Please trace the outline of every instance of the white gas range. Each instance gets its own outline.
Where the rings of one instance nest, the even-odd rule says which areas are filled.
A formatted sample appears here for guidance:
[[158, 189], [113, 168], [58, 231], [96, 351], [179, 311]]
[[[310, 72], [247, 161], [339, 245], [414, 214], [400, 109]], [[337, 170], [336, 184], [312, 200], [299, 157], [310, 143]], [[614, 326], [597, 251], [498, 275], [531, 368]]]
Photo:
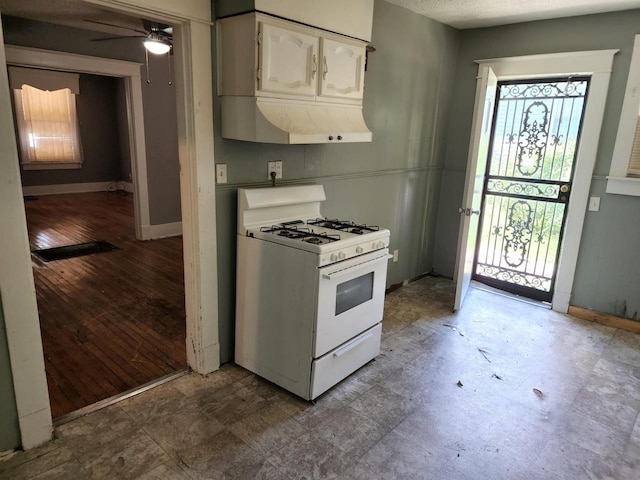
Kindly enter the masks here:
[[307, 400], [314, 399], [376, 356], [379, 352], [390, 235], [388, 230], [347, 221], [326, 219], [321, 213], [321, 204], [325, 199], [324, 188], [319, 185], [249, 189], [238, 189], [238, 222], [236, 339], [235, 360], [238, 364]]

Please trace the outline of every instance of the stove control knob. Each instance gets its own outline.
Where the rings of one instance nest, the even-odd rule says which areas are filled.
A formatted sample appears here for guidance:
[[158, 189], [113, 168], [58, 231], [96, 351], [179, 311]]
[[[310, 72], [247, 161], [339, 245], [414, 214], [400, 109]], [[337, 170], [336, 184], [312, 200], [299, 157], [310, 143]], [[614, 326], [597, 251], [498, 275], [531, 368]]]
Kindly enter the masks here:
[[356, 248], [356, 253], [359, 254], [363, 253], [363, 248], [359, 246], [357, 247]]
[[346, 257], [345, 253], [343, 252], [339, 252], [338, 254], [338, 258], [341, 260], [345, 259]]
[[333, 263], [334, 262], [338, 260], [338, 256], [334, 253], [330, 255], [330, 259]]

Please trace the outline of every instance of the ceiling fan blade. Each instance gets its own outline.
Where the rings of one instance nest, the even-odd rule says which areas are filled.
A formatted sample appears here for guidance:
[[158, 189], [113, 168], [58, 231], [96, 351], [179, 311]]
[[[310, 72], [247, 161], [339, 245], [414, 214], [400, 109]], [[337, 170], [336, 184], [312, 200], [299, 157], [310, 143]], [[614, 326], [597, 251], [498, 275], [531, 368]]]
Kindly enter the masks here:
[[150, 21], [145, 19], [141, 19], [144, 28], [148, 31], [156, 31], [170, 35], [172, 33], [165, 31], [172, 28], [171, 26], [157, 22]]
[[147, 36], [145, 35], [137, 35], [133, 36], [120, 36], [106, 37], [94, 39], [90, 40], [95, 42], [104, 41], [115, 40], [128, 39], [143, 38], [147, 38]]
[[148, 32], [121, 25], [89, 19], [84, 19], [84, 21], [101, 25], [114, 27], [128, 30], [145, 35], [148, 33]]

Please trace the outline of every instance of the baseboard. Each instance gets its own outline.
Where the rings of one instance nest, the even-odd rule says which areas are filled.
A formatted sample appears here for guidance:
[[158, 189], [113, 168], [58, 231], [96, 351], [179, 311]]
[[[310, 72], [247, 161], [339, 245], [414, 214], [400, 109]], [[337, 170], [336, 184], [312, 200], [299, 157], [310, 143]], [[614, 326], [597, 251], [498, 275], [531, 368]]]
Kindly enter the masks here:
[[28, 196], [39, 196], [59, 194], [82, 193], [98, 192], [119, 190], [123, 190], [130, 193], [134, 191], [132, 182], [116, 181], [109, 182], [95, 182], [83, 183], [63, 184], [47, 185], [23, 186], [23, 195]]
[[570, 305], [568, 309], [568, 314], [575, 317], [586, 320], [609, 326], [634, 333], [640, 333], [640, 321], [636, 321], [608, 314], [598, 312], [580, 307]]
[[142, 225], [142, 239], [147, 240], [165, 238], [169, 237], [178, 236], [182, 234], [182, 222], [173, 222], [175, 223], [170, 223], [155, 225]]

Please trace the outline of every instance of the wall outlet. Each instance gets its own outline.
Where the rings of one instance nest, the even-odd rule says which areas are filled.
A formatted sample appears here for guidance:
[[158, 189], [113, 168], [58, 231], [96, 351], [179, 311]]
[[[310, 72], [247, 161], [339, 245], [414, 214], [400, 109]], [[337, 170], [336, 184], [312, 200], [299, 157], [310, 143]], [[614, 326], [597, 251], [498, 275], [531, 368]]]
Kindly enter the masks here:
[[276, 179], [282, 179], [283, 177], [283, 172], [282, 161], [278, 160], [279, 161], [268, 161], [268, 174], [267, 178], [271, 181], [271, 172], [275, 171], [276, 173]]
[[216, 183], [219, 184], [226, 184], [227, 182], [227, 165], [225, 164], [216, 164]]
[[397, 262], [398, 260], [398, 256], [399, 252], [397, 249], [393, 251], [393, 262]]
[[590, 197], [588, 210], [591, 211], [599, 211], [600, 205], [600, 197]]

